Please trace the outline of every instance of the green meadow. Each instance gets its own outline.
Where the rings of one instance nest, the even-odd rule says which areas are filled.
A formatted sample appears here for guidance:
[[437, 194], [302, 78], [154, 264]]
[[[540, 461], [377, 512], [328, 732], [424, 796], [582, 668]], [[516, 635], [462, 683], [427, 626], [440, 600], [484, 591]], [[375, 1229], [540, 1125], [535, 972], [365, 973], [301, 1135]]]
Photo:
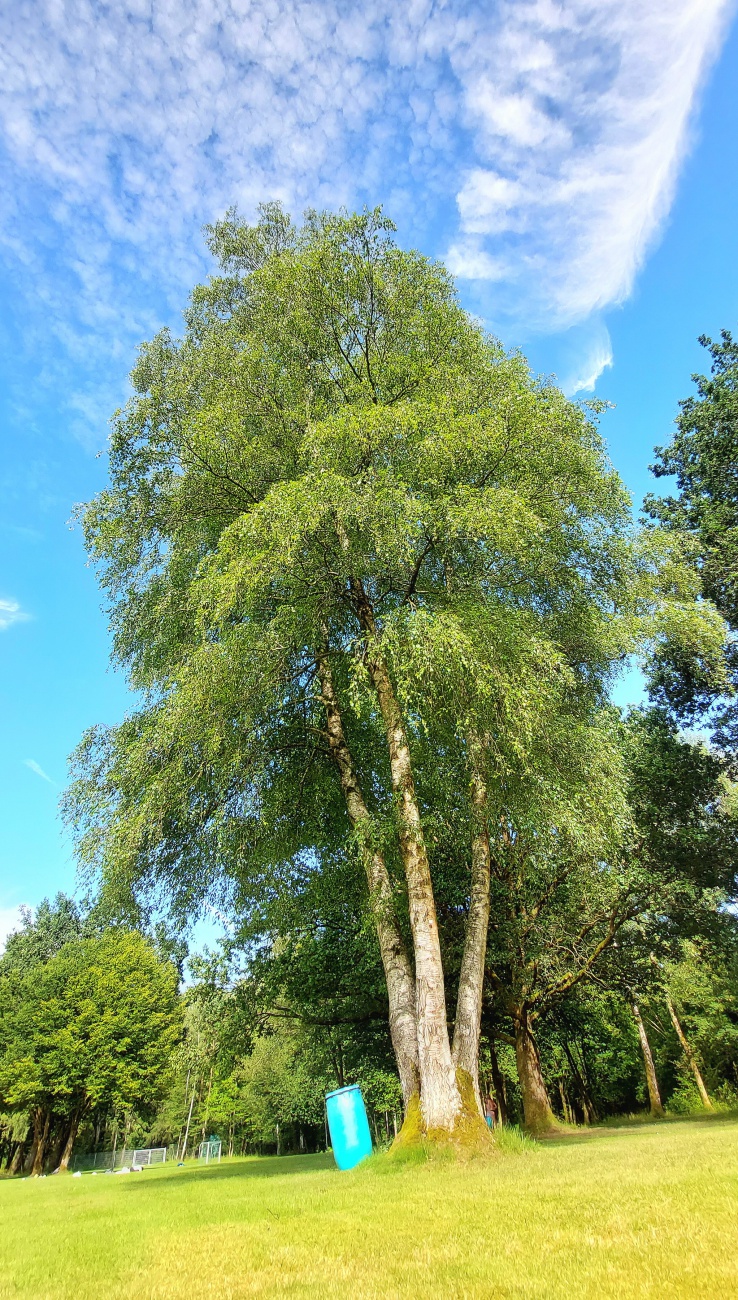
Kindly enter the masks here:
[[499, 1152], [492, 1159], [459, 1164], [414, 1162], [410, 1167], [378, 1155], [352, 1173], [338, 1173], [330, 1156], [234, 1159], [208, 1169], [193, 1163], [135, 1174], [5, 1180], [0, 1185], [0, 1295], [56, 1300], [129, 1295], [173, 1298], [257, 1296], [364, 1297], [683, 1297], [713, 1299], [738, 1295], [738, 1118], [716, 1117], [603, 1127]]

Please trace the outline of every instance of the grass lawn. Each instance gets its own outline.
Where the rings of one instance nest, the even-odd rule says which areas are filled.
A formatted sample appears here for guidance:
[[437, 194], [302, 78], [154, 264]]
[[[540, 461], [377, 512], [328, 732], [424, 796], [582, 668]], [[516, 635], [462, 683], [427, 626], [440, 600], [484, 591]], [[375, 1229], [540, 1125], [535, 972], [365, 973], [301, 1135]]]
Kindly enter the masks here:
[[263, 1296], [330, 1297], [567, 1297], [675, 1297], [705, 1298], [738, 1297], [738, 1118], [719, 1116], [595, 1131], [551, 1140], [524, 1154], [502, 1154], [487, 1162], [395, 1166], [379, 1158], [348, 1174], [338, 1173], [327, 1156], [232, 1160], [215, 1167], [169, 1167], [128, 1176], [67, 1177], [0, 1182], [0, 1296], [71, 1298], [134, 1296], [172, 1298]]

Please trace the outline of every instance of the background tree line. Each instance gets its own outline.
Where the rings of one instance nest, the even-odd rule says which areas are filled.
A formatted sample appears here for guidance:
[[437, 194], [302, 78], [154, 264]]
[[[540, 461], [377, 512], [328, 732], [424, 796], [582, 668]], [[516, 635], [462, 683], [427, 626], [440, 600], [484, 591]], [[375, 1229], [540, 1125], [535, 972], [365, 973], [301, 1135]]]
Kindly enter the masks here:
[[[105, 951], [106, 993], [94, 1006], [94, 1016], [106, 1024], [92, 1036], [83, 1059], [70, 1055], [69, 1025], [61, 1025], [59, 1004], [51, 1027], [47, 1013], [22, 1045], [7, 1031], [18, 1023], [18, 998], [27, 998], [21, 1024], [45, 1004], [46, 981], [31, 994], [29, 982], [18, 984], [15, 971], [30, 958], [51, 962], [60, 950], [68, 954], [61, 972], [78, 974], [91, 924], [63, 895], [30, 916], [0, 962], [0, 983], [3, 987], [0, 1161], [5, 1173], [50, 1172], [67, 1164], [74, 1150], [83, 1166], [94, 1153], [152, 1145], [169, 1147], [169, 1158], [192, 1158], [205, 1137], [220, 1136], [225, 1154], [288, 1154], [325, 1148], [324, 1092], [348, 1082], [361, 1083], [376, 1144], [391, 1143], [402, 1120], [402, 1101], [382, 999], [382, 968], [375, 941], [363, 934], [359, 915], [316, 936], [291, 934], [291, 944], [244, 969], [231, 945], [231, 964], [220, 954], [191, 960], [191, 980], [171, 1002], [173, 963], [139, 934], [118, 935]], [[644, 950], [636, 991], [659, 1082], [659, 1103], [675, 1114], [703, 1112], [706, 1102], [694, 1073], [696, 1064], [709, 1107], [734, 1108], [738, 1103], [738, 956], [733, 925], [720, 923], [712, 936], [677, 941], [669, 958], [656, 962]], [[643, 1110], [651, 1105], [637, 1026], [632, 1013], [633, 966], [625, 989], [616, 976], [582, 982], [538, 1022], [537, 1037], [542, 1073], [553, 1113], [562, 1122], [587, 1124]], [[481, 1045], [482, 1084], [497, 1096], [504, 1123], [524, 1123], [524, 1101], [513, 1045], [502, 1021], [484, 1011]], [[70, 1142], [73, 1096], [68, 1085], [81, 1065], [87, 1074], [85, 1106]], [[147, 956], [146, 983], [130, 983], [130, 970], [116, 958], [121, 950]], [[44, 1094], [28, 1091], [28, 1070], [34, 1058], [46, 1068]], [[338, 946], [354, 958], [339, 968], [354, 975], [337, 983], [328, 957]], [[150, 974], [158, 969], [160, 1002], [152, 1018]], [[124, 973], [128, 981], [124, 1016], [114, 986]], [[71, 1023], [79, 1011], [68, 994], [62, 1005]], [[49, 1126], [42, 1146], [39, 1141], [38, 1109]], [[17, 999], [8, 1019], [8, 983]]]

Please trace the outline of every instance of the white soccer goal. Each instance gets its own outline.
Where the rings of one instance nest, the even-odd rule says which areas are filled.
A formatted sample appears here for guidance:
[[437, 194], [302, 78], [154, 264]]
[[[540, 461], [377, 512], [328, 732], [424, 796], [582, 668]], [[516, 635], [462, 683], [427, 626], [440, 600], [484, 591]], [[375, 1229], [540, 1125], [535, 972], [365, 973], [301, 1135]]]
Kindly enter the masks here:
[[132, 1152], [131, 1165], [146, 1166], [165, 1163], [167, 1152], [166, 1146], [161, 1148], [157, 1148], [137, 1149]]
[[198, 1159], [207, 1164], [214, 1161], [221, 1162], [222, 1143], [220, 1139], [212, 1139], [212, 1138], [201, 1143], [198, 1149]]
[[120, 1148], [112, 1151], [83, 1154], [73, 1158], [72, 1166], [73, 1172], [82, 1171], [87, 1172], [110, 1171], [123, 1167], [144, 1167], [165, 1163], [167, 1156], [167, 1147], [159, 1148], [131, 1149]]

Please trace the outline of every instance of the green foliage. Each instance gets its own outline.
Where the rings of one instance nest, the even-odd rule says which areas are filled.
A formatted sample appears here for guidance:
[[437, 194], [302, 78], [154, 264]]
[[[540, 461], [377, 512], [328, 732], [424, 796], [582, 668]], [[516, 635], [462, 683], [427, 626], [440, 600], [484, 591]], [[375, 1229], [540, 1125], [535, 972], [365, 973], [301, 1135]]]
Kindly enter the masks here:
[[657, 458], [653, 471], [657, 477], [675, 475], [678, 496], [647, 497], [647, 509], [651, 515], [669, 527], [686, 533], [694, 539], [705, 592], [734, 627], [738, 627], [738, 495], [736, 491], [735, 468], [738, 463], [738, 346], [728, 331], [722, 331], [719, 343], [703, 336], [699, 340], [711, 356], [711, 375], [693, 375], [697, 393], [681, 402], [676, 431], [668, 445], [656, 448]]
[[[625, 490], [609, 463], [591, 409], [570, 401], [487, 335], [462, 309], [445, 268], [398, 246], [382, 212], [309, 214], [300, 228], [276, 205], [266, 205], [254, 227], [230, 213], [208, 233], [219, 270], [192, 294], [181, 340], [164, 332], [142, 348], [132, 379], [134, 396], [112, 425], [110, 484], [82, 513], [86, 543], [109, 601], [115, 651], [142, 703], [118, 728], [90, 731], [77, 750], [66, 806], [83, 867], [101, 890], [105, 914], [138, 923], [170, 907], [177, 923], [216, 899], [237, 918], [231, 951], [189, 997], [187, 1037], [178, 1062], [177, 1098], [162, 1124], [183, 1120], [190, 1096], [201, 1132], [215, 1115], [258, 1145], [279, 1125], [314, 1123], [319, 1089], [352, 1076], [391, 1096], [385, 989], [359, 858], [368, 846], [382, 849], [400, 929], [409, 930], [398, 844], [399, 812], [369, 668], [381, 659], [400, 705], [429, 855], [450, 996], [457, 980], [469, 897], [470, 842], [477, 825], [467, 796], [472, 752], [486, 779], [493, 865], [489, 1014], [495, 1024], [559, 1016], [574, 990], [604, 970], [621, 992], [627, 961], [639, 972], [651, 944], [669, 956], [691, 919], [714, 916], [735, 885], [735, 826], [721, 763], [652, 712], [622, 720], [608, 704], [609, 686], [628, 655], [649, 660], [655, 691], [678, 663], [725, 691], [725, 625], [700, 592], [692, 541], [673, 529], [634, 529]], [[317, 664], [330, 661], [348, 741], [370, 814], [352, 833], [328, 742]], [[606, 1027], [622, 1029], [611, 1004], [591, 1009], [590, 1058], [606, 1067]], [[618, 1057], [611, 1095], [601, 1088], [598, 1105], [613, 1108], [633, 1092], [632, 1075]], [[561, 1033], [550, 1060], [576, 1082]]]
[[[321, 862], [350, 841], [325, 739], [314, 661], [326, 636], [374, 824], [371, 831], [394, 854], [395, 826], [384, 747], [367, 681], [366, 658], [373, 644], [389, 664], [414, 744], [429, 831], [448, 816], [434, 771], [449, 762], [459, 791], [470, 725], [489, 740], [489, 779], [504, 810], [516, 781], [528, 782], [519, 807], [543, 800], [538, 821], [550, 823], [549, 787], [557, 790], [556, 818], [588, 798], [588, 773], [599, 765], [612, 819], [621, 783], [610, 759], [593, 754], [608, 729], [593, 718], [621, 657], [670, 625], [689, 623], [689, 637], [712, 647], [721, 630], [708, 610], [695, 616], [688, 569], [652, 539], [636, 545], [626, 497], [588, 412], [530, 374], [523, 357], [505, 354], [461, 308], [444, 268], [398, 246], [382, 213], [309, 215], [300, 229], [272, 205], [251, 228], [231, 214], [210, 233], [223, 272], [194, 292], [182, 341], [163, 334], [143, 348], [133, 376], [135, 396], [113, 424], [110, 486], [83, 513], [87, 544], [111, 603], [116, 655], [150, 701], [118, 729], [89, 733], [77, 752], [66, 812], [76, 827], [80, 857], [123, 911], [132, 898], [168, 898], [185, 915], [209, 896], [235, 888], [242, 908], [285, 888], [307, 854]], [[357, 581], [371, 600], [373, 630], [360, 626], [354, 604]]]
[[21, 908], [21, 928], [8, 935], [4, 951], [0, 957], [0, 974], [18, 973], [24, 974], [47, 962], [66, 944], [74, 941], [91, 932], [90, 921], [84, 917], [75, 901], [60, 892], [53, 901], [44, 898], [34, 912], [27, 908]]
[[160, 963], [149, 944], [136, 933], [109, 931], [96, 939], [82, 939], [68, 943], [44, 964], [19, 977], [14, 971], [0, 978], [0, 1096], [5, 1106], [24, 1111], [39, 1105], [57, 1114], [83, 1113], [94, 1107], [151, 1109], [158, 1100], [168, 1071], [170, 1054], [181, 1032], [176, 973], [170, 965]]
[[[736, 465], [738, 461], [738, 346], [728, 331], [722, 331], [720, 342], [702, 336], [699, 341], [708, 350], [711, 360], [711, 375], [693, 375], [697, 392], [681, 402], [673, 437], [668, 445], [656, 448], [657, 460], [652, 469], [657, 477], [676, 476], [677, 493], [659, 497], [649, 493], [644, 506], [650, 516], [682, 538], [686, 554], [690, 555], [703, 591], [729, 623], [732, 630], [738, 629], [738, 494], [736, 490]], [[735, 646], [731, 646], [721, 665], [707, 662], [687, 644], [662, 654], [652, 683], [656, 697], [677, 710], [683, 717], [697, 717], [723, 696], [734, 694], [737, 668]], [[736, 707], [722, 701], [713, 720], [721, 743], [734, 746], [736, 736]]]

